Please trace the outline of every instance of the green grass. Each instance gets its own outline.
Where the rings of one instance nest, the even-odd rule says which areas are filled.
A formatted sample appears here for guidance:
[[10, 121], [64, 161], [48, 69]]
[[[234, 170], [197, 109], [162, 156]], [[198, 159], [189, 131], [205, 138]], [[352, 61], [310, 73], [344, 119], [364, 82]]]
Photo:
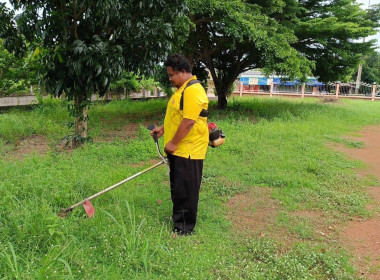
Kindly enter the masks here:
[[[212, 108], [210, 119], [218, 124], [227, 136], [226, 142], [221, 148], [209, 149], [205, 164], [196, 235], [184, 238], [171, 237], [171, 207], [167, 168], [159, 167], [94, 200], [96, 211], [94, 219], [86, 219], [83, 209], [75, 209], [67, 219], [57, 218], [58, 211], [140, 171], [159, 160], [152, 140], [144, 125], [150, 122], [158, 124], [163, 120], [166, 100], [159, 100], [146, 102], [116, 101], [104, 104], [98, 103], [90, 108], [90, 136], [100, 140], [67, 153], [54, 149], [43, 155], [33, 153], [22, 159], [14, 160], [12, 154], [19, 140], [34, 135], [45, 135], [53, 144], [70, 132], [67, 123], [71, 122], [65, 107], [65, 102], [52, 100], [28, 110], [20, 109], [7, 110], [0, 114], [0, 173], [3, 177], [0, 181], [0, 279], [356, 279], [355, 271], [347, 254], [335, 243], [327, 243], [314, 233], [313, 223], [306, 219], [296, 219], [290, 215], [296, 210], [314, 210], [326, 213], [341, 221], [357, 215], [368, 215], [365, 205], [369, 200], [365, 192], [367, 184], [375, 179], [360, 179], [353, 170], [364, 167], [360, 162], [348, 160], [345, 156], [326, 147], [329, 142], [341, 143], [359, 149], [362, 144], [347, 139], [346, 135], [358, 131], [365, 126], [380, 123], [380, 102], [356, 101], [346, 100], [342, 103], [324, 104], [311, 100], [258, 99], [229, 100], [229, 108], [223, 112]], [[285, 228], [298, 239], [289, 249], [276, 239], [242, 236], [236, 233], [226, 216], [227, 210], [225, 203], [229, 197], [247, 190], [262, 187], [271, 187], [273, 198], [281, 203], [283, 209], [277, 216], [275, 226]], [[136, 135], [127, 140], [101, 141], [105, 130], [119, 130], [131, 123], [140, 124]]]

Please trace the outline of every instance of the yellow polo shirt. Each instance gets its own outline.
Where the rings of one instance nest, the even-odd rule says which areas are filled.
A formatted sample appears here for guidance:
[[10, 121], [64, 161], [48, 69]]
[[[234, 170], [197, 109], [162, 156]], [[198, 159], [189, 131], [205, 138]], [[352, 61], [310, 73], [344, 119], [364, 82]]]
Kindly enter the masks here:
[[[189, 81], [196, 80], [196, 76], [194, 76], [187, 81], [178, 89], [175, 92], [168, 102], [164, 123], [164, 145], [166, 146], [167, 143], [172, 140], [183, 118], [191, 119], [196, 121], [193, 127], [190, 131], [180, 142], [177, 147], [177, 149], [173, 154], [180, 157], [195, 159], [204, 159], [206, 154], [209, 141], [209, 134], [206, 117], [200, 117], [199, 115], [202, 109], [208, 110], [208, 99], [205, 91], [202, 85], [199, 82], [190, 86], [184, 92], [184, 89]], [[183, 91], [183, 96], [183, 111], [180, 110], [180, 100]]]

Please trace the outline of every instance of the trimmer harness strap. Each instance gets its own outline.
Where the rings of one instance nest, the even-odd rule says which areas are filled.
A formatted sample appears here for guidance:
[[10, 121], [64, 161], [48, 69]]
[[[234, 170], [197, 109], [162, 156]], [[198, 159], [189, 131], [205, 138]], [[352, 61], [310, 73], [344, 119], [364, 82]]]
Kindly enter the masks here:
[[[188, 87], [194, 84], [200, 83], [200, 84], [202, 83], [198, 80], [193, 80], [189, 81], [184, 89], [184, 91], [182, 93], [180, 101], [180, 108], [181, 112], [183, 110], [183, 106], [184, 100], [183, 95], [185, 91], [187, 88]], [[203, 111], [201, 111], [199, 116], [202, 117], [208, 117], [209, 113], [209, 111], [204, 109], [201, 110]]]

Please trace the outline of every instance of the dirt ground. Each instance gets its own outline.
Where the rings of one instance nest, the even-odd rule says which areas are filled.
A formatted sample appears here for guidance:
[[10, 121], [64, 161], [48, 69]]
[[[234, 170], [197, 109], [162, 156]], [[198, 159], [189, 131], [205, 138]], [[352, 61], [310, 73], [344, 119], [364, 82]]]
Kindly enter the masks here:
[[[368, 189], [369, 195], [373, 202], [366, 206], [374, 213], [373, 217], [366, 219], [357, 218], [349, 222], [343, 229], [340, 234], [341, 241], [354, 255], [356, 264], [360, 272], [364, 279], [380, 280], [380, 186], [375, 186]], [[361, 132], [359, 137], [350, 137], [350, 139], [364, 142], [364, 148], [360, 149], [351, 149], [340, 146], [336, 149], [345, 153], [351, 158], [359, 160], [367, 164], [368, 168], [361, 175], [374, 175], [380, 179], [380, 126], [372, 126], [366, 128]]]
[[[297, 219], [304, 219], [312, 225], [314, 232], [314, 240], [319, 238], [324, 242], [333, 242], [338, 241], [342, 247], [347, 249], [352, 256], [359, 273], [358, 278], [363, 279], [375, 280], [380, 280], [380, 186], [368, 187], [368, 194], [371, 199], [371, 203], [366, 206], [374, 214], [368, 219], [357, 217], [347, 223], [343, 223], [332, 220], [322, 212], [310, 211], [302, 211], [290, 213], [290, 218]], [[268, 236], [277, 239], [283, 244], [285, 249], [301, 239], [295, 234], [275, 225], [275, 218], [283, 209], [280, 203], [271, 198], [272, 188], [255, 188], [246, 193], [237, 195], [229, 200], [227, 204], [229, 208], [228, 218], [232, 221], [235, 231], [243, 235], [259, 236], [260, 237]], [[350, 139], [364, 142], [364, 148], [347, 148], [341, 145], [332, 147], [340, 152], [347, 154], [347, 157], [359, 160], [367, 164], [368, 168], [363, 171], [358, 171], [361, 176], [369, 175], [374, 176], [380, 179], [380, 126], [372, 126], [365, 129], [361, 132], [359, 137], [349, 137]]]
[[31, 153], [45, 154], [49, 147], [47, 142], [47, 138], [44, 136], [33, 135], [32, 137], [20, 140], [17, 144], [14, 151], [10, 153], [10, 157], [14, 160], [21, 160], [27, 155]]

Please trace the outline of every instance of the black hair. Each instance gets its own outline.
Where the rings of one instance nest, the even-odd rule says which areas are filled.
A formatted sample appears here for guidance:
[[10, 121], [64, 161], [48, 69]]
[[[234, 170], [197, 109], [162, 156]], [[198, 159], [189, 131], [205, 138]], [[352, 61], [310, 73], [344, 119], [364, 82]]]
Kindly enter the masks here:
[[185, 57], [179, 54], [174, 54], [168, 56], [166, 61], [164, 65], [167, 67], [172, 67], [174, 71], [180, 71], [185, 70], [185, 71], [190, 73], [191, 71], [190, 63], [188, 61]]

